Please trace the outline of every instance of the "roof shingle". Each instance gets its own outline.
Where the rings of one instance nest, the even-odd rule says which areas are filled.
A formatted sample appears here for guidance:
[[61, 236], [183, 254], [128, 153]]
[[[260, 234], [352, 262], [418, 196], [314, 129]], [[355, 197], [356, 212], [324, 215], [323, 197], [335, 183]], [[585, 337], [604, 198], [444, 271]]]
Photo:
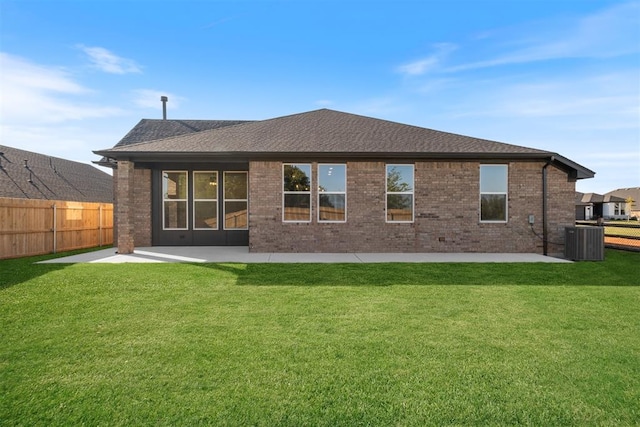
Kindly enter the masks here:
[[0, 197], [55, 200], [89, 202], [113, 203], [113, 181], [112, 176], [90, 165], [0, 145], [0, 190]]
[[160, 139], [209, 130], [246, 123], [250, 121], [232, 120], [173, 120], [151, 119], [143, 119], [117, 143], [116, 146], [130, 145], [136, 143]]

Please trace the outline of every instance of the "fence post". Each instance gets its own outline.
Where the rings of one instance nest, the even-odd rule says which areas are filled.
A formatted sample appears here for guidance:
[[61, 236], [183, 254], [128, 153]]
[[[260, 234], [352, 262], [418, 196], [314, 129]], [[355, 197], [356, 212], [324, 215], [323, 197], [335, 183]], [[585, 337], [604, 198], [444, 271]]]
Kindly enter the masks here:
[[57, 253], [57, 207], [55, 203], [52, 205], [53, 211], [53, 254]]
[[102, 204], [100, 204], [99, 207], [99, 245], [100, 247], [103, 245], [102, 226], [102, 216], [103, 218]]

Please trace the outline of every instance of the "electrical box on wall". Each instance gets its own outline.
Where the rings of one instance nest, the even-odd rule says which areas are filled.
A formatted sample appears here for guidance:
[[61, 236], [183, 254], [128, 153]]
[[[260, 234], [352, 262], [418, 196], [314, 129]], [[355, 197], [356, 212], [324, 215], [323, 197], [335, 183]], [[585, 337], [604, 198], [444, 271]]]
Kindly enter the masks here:
[[528, 223], [532, 225], [534, 224], [535, 220], [534, 215], [529, 215], [528, 218]]

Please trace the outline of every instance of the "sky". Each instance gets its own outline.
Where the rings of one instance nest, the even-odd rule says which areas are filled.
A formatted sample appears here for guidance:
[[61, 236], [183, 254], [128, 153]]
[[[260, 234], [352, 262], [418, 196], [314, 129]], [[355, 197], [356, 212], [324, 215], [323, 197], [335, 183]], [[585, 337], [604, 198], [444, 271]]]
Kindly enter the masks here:
[[595, 178], [577, 181], [577, 191], [605, 193], [615, 189], [640, 186], [640, 1], [572, 0], [399, 0], [177, 1], [147, 0], [130, 1], [0, 0], [0, 144], [87, 163], [100, 158], [91, 151], [113, 147], [141, 118], [162, 118], [161, 95], [168, 96], [168, 119], [259, 120], [325, 108], [555, 152], [596, 172]]

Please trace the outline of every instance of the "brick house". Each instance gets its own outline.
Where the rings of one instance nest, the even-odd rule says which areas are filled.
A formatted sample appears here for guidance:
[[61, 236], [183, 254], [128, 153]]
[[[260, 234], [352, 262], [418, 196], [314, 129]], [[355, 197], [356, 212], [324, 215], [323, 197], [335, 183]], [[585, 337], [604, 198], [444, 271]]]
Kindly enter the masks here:
[[[575, 180], [594, 177], [594, 172], [556, 153], [480, 139], [325, 109], [259, 121], [209, 121], [143, 120], [113, 148], [94, 152], [103, 156], [102, 164], [118, 164], [114, 172], [116, 191], [117, 246], [120, 253], [129, 253], [137, 246], [190, 245], [247, 245], [252, 252], [502, 252], [561, 253], [565, 226], [574, 225]], [[172, 135], [170, 129], [180, 129], [180, 134]]]

